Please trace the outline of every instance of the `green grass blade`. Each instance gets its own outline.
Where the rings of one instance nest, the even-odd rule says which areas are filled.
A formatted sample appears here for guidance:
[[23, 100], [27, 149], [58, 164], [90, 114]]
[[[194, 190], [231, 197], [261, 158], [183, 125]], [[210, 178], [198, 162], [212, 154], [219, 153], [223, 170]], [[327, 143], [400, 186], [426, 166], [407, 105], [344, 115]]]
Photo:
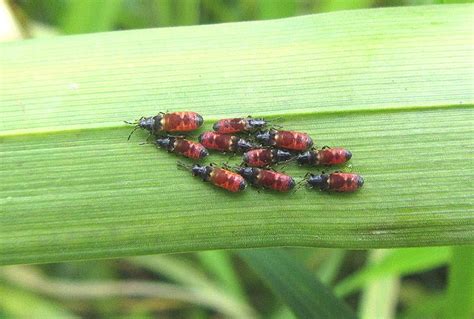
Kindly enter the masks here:
[[221, 288], [221, 286], [215, 283], [207, 277], [204, 273], [200, 271], [196, 264], [188, 260], [178, 258], [173, 256], [162, 255], [160, 256], [147, 256], [131, 258], [130, 262], [150, 270], [168, 278], [169, 279], [182, 284], [186, 287], [198, 291], [203, 295], [208, 296], [215, 299], [217, 305], [234, 318], [256, 318], [257, 316], [254, 310], [242, 298], [236, 297], [236, 294]]
[[[282, 246], [309, 246], [351, 248], [378, 248], [467, 244], [474, 243], [472, 181], [474, 174], [472, 166], [473, 100], [472, 5], [435, 6], [349, 11], [269, 21], [105, 33], [0, 44], [0, 182], [0, 264], [31, 263], [229, 248]], [[206, 119], [205, 129], [210, 129], [213, 121], [221, 117], [252, 115], [283, 118], [282, 126], [311, 133], [318, 145], [345, 146], [353, 152], [352, 169], [367, 179], [363, 189], [355, 194], [329, 194], [302, 189], [293, 194], [278, 194], [250, 189], [239, 195], [228, 194], [176, 169], [176, 157], [141, 143], [147, 135], [139, 131], [129, 143], [126, 138], [131, 128], [122, 122], [161, 111], [185, 109], [200, 112]], [[300, 178], [307, 169], [289, 165], [286, 172]], [[212, 155], [209, 162], [224, 162], [229, 157]]]
[[[365, 319], [380, 319], [378, 318], [390, 319], [395, 318], [396, 309], [398, 301], [398, 295], [400, 284], [400, 279], [396, 274], [391, 276], [387, 276], [372, 282], [366, 285], [362, 293], [362, 296], [359, 302], [360, 306], [359, 308], [360, 318]], [[383, 260], [385, 256], [390, 252], [386, 250], [374, 250], [370, 252], [369, 261], [370, 264], [376, 264], [379, 260]]]
[[176, 13], [177, 21], [176, 21], [178, 25], [193, 25], [199, 23], [199, 16], [200, 10], [199, 6], [200, 4], [200, 0], [186, 0], [184, 1], [179, 1], [175, 2], [177, 15]]
[[17, 289], [6, 285], [0, 284], [0, 318], [21, 318], [42, 319], [46, 318], [55, 319], [68, 319], [79, 318], [79, 317], [70, 312], [59, 303], [54, 302], [41, 297], [35, 294]]
[[286, 253], [282, 250], [274, 249], [268, 250], [245, 250], [238, 252], [241, 257], [269, 286], [292, 310], [298, 318], [355, 318], [355, 316], [345, 304], [334, 296], [330, 290], [321, 283], [307, 270]]
[[270, 0], [258, 0], [259, 18], [262, 19], [271, 19], [287, 17], [295, 15], [296, 11], [297, 4], [295, 0], [278, 1]]
[[419, 272], [443, 265], [449, 262], [450, 254], [450, 247], [436, 247], [434, 248], [421, 248], [397, 249], [388, 252], [384, 258], [376, 263], [365, 267], [363, 269], [348, 277], [335, 286], [335, 293], [339, 296], [344, 296], [364, 286], [372, 281], [389, 277], [395, 275], [404, 275]]
[[146, 256], [131, 258], [129, 261], [134, 264], [160, 274], [171, 280], [188, 286], [205, 287], [212, 285], [208, 277], [203, 272], [199, 270], [198, 265], [188, 260], [184, 260], [170, 255], [162, 255], [160, 256]]
[[66, 11], [63, 16], [61, 23], [61, 28], [64, 33], [69, 34], [87, 33], [94, 32], [109, 31], [114, 29], [114, 24], [118, 16], [122, 4], [122, 0], [102, 0], [98, 1], [94, 0], [72, 0], [67, 7]]
[[450, 266], [448, 296], [448, 301], [446, 305], [446, 316], [452, 318], [465, 319], [472, 318], [474, 314], [474, 247], [470, 246], [464, 247], [452, 247], [452, 261]]
[[376, 1], [372, 0], [344, 1], [346, 0], [324, 0], [319, 8], [320, 11], [325, 12], [335, 11], [342, 10], [351, 10], [364, 8], [368, 8], [372, 6], [373, 6]]
[[118, 298], [122, 297], [135, 298], [156, 298], [172, 300], [177, 300], [202, 306], [216, 310], [229, 318], [241, 319], [256, 318], [245, 305], [241, 305], [217, 291], [209, 289], [192, 287], [184, 287], [172, 284], [147, 280], [146, 281], [134, 280], [94, 280], [90, 281], [86, 280], [74, 281], [48, 278], [29, 266], [17, 266], [15, 267], [6, 267], [0, 270], [0, 278], [3, 277], [11, 283], [26, 289], [50, 296], [54, 298], [76, 300], [92, 300]]
[[199, 252], [197, 255], [203, 266], [220, 284], [224, 288], [230, 293], [237, 297], [241, 299], [245, 299], [245, 294], [241, 285], [238, 277], [234, 270], [231, 256], [228, 251], [220, 250], [213, 251], [209, 251]]
[[415, 305], [398, 315], [397, 318], [402, 319], [408, 319], [431, 318], [442, 318], [443, 313], [443, 309], [445, 309], [446, 301], [446, 296], [444, 294], [440, 295], [426, 296]]
[[341, 249], [334, 249], [328, 257], [321, 265], [317, 270], [316, 274], [319, 279], [322, 283], [326, 285], [330, 285], [336, 277], [340, 269], [343, 264], [344, 258], [348, 251]]
[[159, 25], [164, 27], [172, 25], [174, 21], [173, 16], [172, 0], [163, 0], [159, 1], [156, 1], [151, 4], [154, 11], [157, 14], [158, 18]]

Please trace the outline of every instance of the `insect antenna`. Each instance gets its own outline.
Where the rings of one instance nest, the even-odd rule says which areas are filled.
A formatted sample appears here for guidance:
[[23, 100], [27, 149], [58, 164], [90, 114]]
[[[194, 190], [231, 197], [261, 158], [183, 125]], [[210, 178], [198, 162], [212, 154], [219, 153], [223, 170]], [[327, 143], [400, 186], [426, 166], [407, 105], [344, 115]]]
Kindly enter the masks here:
[[137, 120], [133, 122], [127, 121], [125, 121], [123, 122], [129, 125], [133, 125], [135, 126], [134, 128], [129, 135], [127, 141], [129, 141], [134, 132], [139, 128], [140, 128], [139, 124], [139, 120]]
[[294, 188], [294, 191], [296, 191], [300, 189], [304, 186], [307, 185], [307, 180], [306, 178], [308, 174], [306, 174], [304, 178], [300, 179], [297, 183], [296, 181], [296, 184]]
[[[127, 139], [127, 141], [129, 141], [131, 137], [136, 130], [140, 128], [140, 126], [138, 125], [136, 125], [129, 135]], [[127, 123], [130, 124], [132, 123]]]
[[285, 119], [281, 117], [278, 117], [267, 121], [268, 125], [269, 128], [274, 129], [280, 130], [284, 127], [280, 124], [276, 124], [279, 123], [284, 122]]
[[178, 169], [189, 171], [193, 170], [192, 169], [192, 166], [180, 161], [177, 161], [177, 165]]

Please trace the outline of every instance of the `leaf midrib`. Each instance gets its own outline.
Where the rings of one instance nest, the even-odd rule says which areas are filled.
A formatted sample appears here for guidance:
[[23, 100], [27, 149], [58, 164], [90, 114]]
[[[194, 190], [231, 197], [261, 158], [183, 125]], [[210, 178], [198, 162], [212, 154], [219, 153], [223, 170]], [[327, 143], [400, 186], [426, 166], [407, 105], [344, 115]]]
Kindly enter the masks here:
[[[469, 109], [474, 106], [474, 100], [472, 104], [468, 103], [445, 105], [447, 104], [438, 105], [416, 106], [401, 106], [395, 105], [392, 107], [386, 106], [383, 108], [372, 108], [368, 106], [357, 109], [341, 109], [328, 111], [324, 108], [320, 108], [313, 112], [277, 113], [265, 113], [264, 118], [269, 120], [282, 118], [283, 115], [285, 119], [292, 119], [304, 117], [320, 116], [335, 116], [333, 115], [345, 116], [353, 114], [368, 114], [394, 112], [392, 113], [403, 112], [456, 109]], [[82, 125], [74, 125], [29, 129], [23, 129], [0, 131], [0, 138], [44, 135], [62, 133], [70, 133], [88, 131], [111, 130], [120, 129], [126, 127], [132, 128], [132, 126], [123, 124], [119, 125], [115, 122], [103, 122], [98, 124]], [[205, 123], [212, 123], [224, 117], [222, 116], [205, 116]], [[246, 115], [231, 113], [227, 117], [245, 117]], [[193, 134], [195, 139], [204, 129], [201, 129]], [[253, 117], [259, 117], [258, 115]]]

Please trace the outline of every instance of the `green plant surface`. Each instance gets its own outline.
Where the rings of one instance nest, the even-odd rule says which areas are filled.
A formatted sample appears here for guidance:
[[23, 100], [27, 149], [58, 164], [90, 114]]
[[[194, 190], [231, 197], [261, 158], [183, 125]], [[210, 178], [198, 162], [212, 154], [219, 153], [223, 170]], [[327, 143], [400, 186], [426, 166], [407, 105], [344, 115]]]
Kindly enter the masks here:
[[[41, 319], [45, 318], [58, 319], [70, 319], [79, 318], [79, 317], [71, 313], [60, 304], [43, 298], [37, 295], [2, 284], [0, 286], [0, 293], [2, 297], [0, 300], [0, 308], [5, 316], [1, 318], [24, 318]], [[33, 307], [35, 311], [30, 311]]]
[[288, 254], [284, 251], [277, 249], [266, 249], [262, 250], [257, 249], [253, 250], [243, 250], [239, 252], [239, 256], [245, 261], [252, 270], [256, 272], [281, 299], [287, 304], [298, 318], [357, 318], [342, 301], [338, 300], [336, 296], [310, 272], [303, 267]]
[[[465, 244], [474, 243], [472, 183], [473, 169], [471, 164], [473, 123], [472, 4], [349, 11], [270, 21], [105, 33], [6, 43], [0, 45], [0, 101], [1, 105], [0, 132], [0, 264], [33, 263], [215, 249], [280, 246], [308, 246], [354, 248], [377, 248]], [[131, 128], [122, 122], [168, 110], [194, 110], [204, 115], [206, 130], [219, 118], [251, 115], [284, 119], [277, 124], [313, 135], [316, 145], [344, 146], [353, 152], [350, 169], [364, 176], [366, 183], [358, 194], [329, 194], [303, 188], [289, 194], [258, 192], [250, 188], [240, 194], [230, 194], [176, 169], [177, 157], [148, 145], [139, 145], [148, 135], [138, 131], [129, 143], [126, 139]], [[288, 165], [287, 172], [301, 178], [308, 169]], [[230, 157], [211, 155], [209, 162], [224, 162]]]
[[209, 300], [213, 300], [216, 302], [207, 305], [212, 307], [228, 316], [235, 318], [256, 318], [257, 315], [242, 295], [236, 295], [234, 290], [225, 287], [215, 282], [200, 271], [198, 265], [187, 260], [182, 260], [170, 256], [162, 255], [158, 256], [133, 257], [129, 261], [134, 264], [147, 269], [178, 283], [182, 284], [186, 288], [193, 291], [199, 292], [200, 295]]
[[[173, 300], [201, 306], [219, 312], [227, 318], [256, 318], [249, 308], [234, 301], [221, 292], [203, 287], [182, 286], [157, 281], [141, 280], [68, 280], [49, 278], [31, 266], [17, 266], [15, 267], [3, 267], [0, 271], [0, 278], [23, 289], [58, 299], [79, 301], [105, 299], [109, 304], [113, 302], [113, 297], [132, 298], [154, 298], [167, 300]], [[19, 302], [11, 302], [4, 303], [7, 308], [15, 310], [14, 306], [19, 306]], [[212, 283], [208, 283], [209, 288]]]
[[[398, 305], [398, 296], [400, 285], [400, 279], [396, 274], [391, 276], [387, 276], [366, 285], [362, 292], [362, 295], [359, 301], [359, 318], [368, 319], [376, 319], [381, 318], [388, 319], [395, 318], [397, 303]], [[391, 250], [371, 250], [368, 260], [369, 264], [377, 263], [379, 260], [383, 260], [385, 255], [389, 254]]]
[[207, 251], [199, 252], [197, 256], [203, 266], [212, 277], [214, 277], [225, 290], [231, 292], [234, 296], [243, 300], [245, 299], [245, 293], [239, 281], [239, 278], [234, 269], [231, 256], [228, 251], [222, 250], [215, 250], [213, 251]]
[[474, 270], [473, 266], [474, 260], [474, 247], [470, 246], [463, 247], [452, 247], [452, 257], [449, 278], [449, 285], [445, 316], [456, 318], [472, 318], [474, 314], [474, 302], [473, 298], [474, 294]]
[[417, 273], [448, 264], [451, 256], [451, 247], [429, 247], [427, 248], [414, 248], [394, 249], [389, 251], [375, 263], [370, 264], [359, 271], [345, 278], [337, 284], [334, 290], [338, 296], [345, 296], [369, 284], [374, 281], [389, 278], [393, 276], [399, 276]]
[[104, 0], [100, 1], [90, 0], [71, 0], [61, 16], [63, 17], [60, 22], [60, 27], [61, 31], [67, 34], [84, 33], [104, 31], [112, 30], [122, 5], [122, 0]]

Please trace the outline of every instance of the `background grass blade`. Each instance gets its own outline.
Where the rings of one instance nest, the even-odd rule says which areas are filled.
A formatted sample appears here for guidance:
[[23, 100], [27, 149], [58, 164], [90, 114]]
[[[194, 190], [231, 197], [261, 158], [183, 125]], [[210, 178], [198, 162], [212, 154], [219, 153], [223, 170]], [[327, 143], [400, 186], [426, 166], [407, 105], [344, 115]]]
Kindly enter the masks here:
[[[287, 245], [356, 248], [425, 246], [473, 243], [473, 200], [469, 186], [474, 176], [471, 164], [473, 124], [472, 5], [438, 6], [349, 11], [270, 21], [94, 34], [0, 44], [0, 108], [0, 264], [28, 263], [226, 248], [281, 246]], [[176, 170], [176, 157], [139, 144], [147, 135], [138, 133], [130, 143], [125, 140], [131, 129], [122, 122], [162, 111], [184, 109], [200, 112], [206, 119], [205, 130], [219, 117], [251, 115], [284, 118], [284, 127], [310, 132], [318, 145], [344, 146], [353, 151], [352, 169], [365, 177], [366, 184], [360, 193], [349, 195], [327, 194], [303, 189], [293, 194], [258, 193], [251, 189], [240, 195], [228, 194], [193, 178], [186, 172]], [[302, 177], [306, 170], [289, 165], [287, 172]], [[229, 158], [212, 155], [209, 161], [222, 162]]]
[[449, 280], [448, 301], [446, 304], [446, 316], [462, 319], [463, 318], [472, 318], [474, 314], [474, 267], [474, 247], [470, 246], [465, 247], [453, 247], [452, 258], [450, 269]]
[[152, 298], [174, 300], [198, 305], [213, 309], [230, 318], [255, 318], [248, 308], [240, 305], [218, 292], [211, 289], [201, 289], [190, 286], [184, 287], [172, 284], [160, 282], [156, 282], [152, 280], [96, 281], [75, 281], [56, 279], [50, 279], [41, 274], [30, 266], [18, 266], [14, 267], [5, 267], [0, 270], [0, 276], [10, 282], [23, 288], [56, 298], [73, 300], [110, 299], [113, 297], [148, 298]]
[[91, 0], [72, 0], [71, 4], [63, 15], [61, 30], [66, 34], [83, 33], [106, 31], [113, 30], [119, 14], [120, 9], [122, 5], [122, 0], [103, 0], [99, 1]]
[[241, 299], [245, 299], [245, 294], [240, 284], [239, 279], [233, 267], [231, 255], [227, 251], [221, 250], [216, 250], [214, 251], [209, 251], [199, 252], [197, 255], [203, 266], [219, 283], [225, 289], [237, 297]]
[[[388, 319], [395, 318], [397, 304], [398, 302], [398, 296], [400, 285], [400, 279], [396, 274], [391, 276], [385, 276], [378, 280], [371, 282], [365, 286], [362, 296], [360, 300], [359, 317], [365, 319], [377, 319], [381, 318]], [[390, 251], [384, 250], [374, 250], [370, 252], [369, 262], [373, 264], [378, 262], [378, 260], [383, 260], [384, 256]]]
[[355, 316], [345, 304], [334, 296], [330, 290], [321, 283], [307, 270], [282, 250], [274, 249], [267, 250], [246, 250], [238, 252], [240, 256], [269, 286], [292, 310], [298, 318], [355, 318]]
[[[58, 319], [69, 319], [80, 318], [72, 313], [71, 313], [60, 304], [43, 298], [32, 293], [13, 288], [2, 283], [0, 286], [0, 294], [3, 298], [0, 298], [0, 308], [5, 317], [12, 318], [24, 318], [41, 319], [45, 318]], [[35, 310], [33, 313], [29, 307], [33, 307]], [[28, 304], [28, 308], [24, 306]]]
[[445, 265], [449, 262], [451, 251], [450, 247], [438, 247], [434, 248], [423, 248], [395, 249], [389, 251], [375, 263], [370, 264], [359, 271], [345, 278], [335, 288], [335, 293], [339, 296], [344, 296], [374, 281], [390, 277], [398, 274], [398, 276], [420, 272], [439, 266]]

